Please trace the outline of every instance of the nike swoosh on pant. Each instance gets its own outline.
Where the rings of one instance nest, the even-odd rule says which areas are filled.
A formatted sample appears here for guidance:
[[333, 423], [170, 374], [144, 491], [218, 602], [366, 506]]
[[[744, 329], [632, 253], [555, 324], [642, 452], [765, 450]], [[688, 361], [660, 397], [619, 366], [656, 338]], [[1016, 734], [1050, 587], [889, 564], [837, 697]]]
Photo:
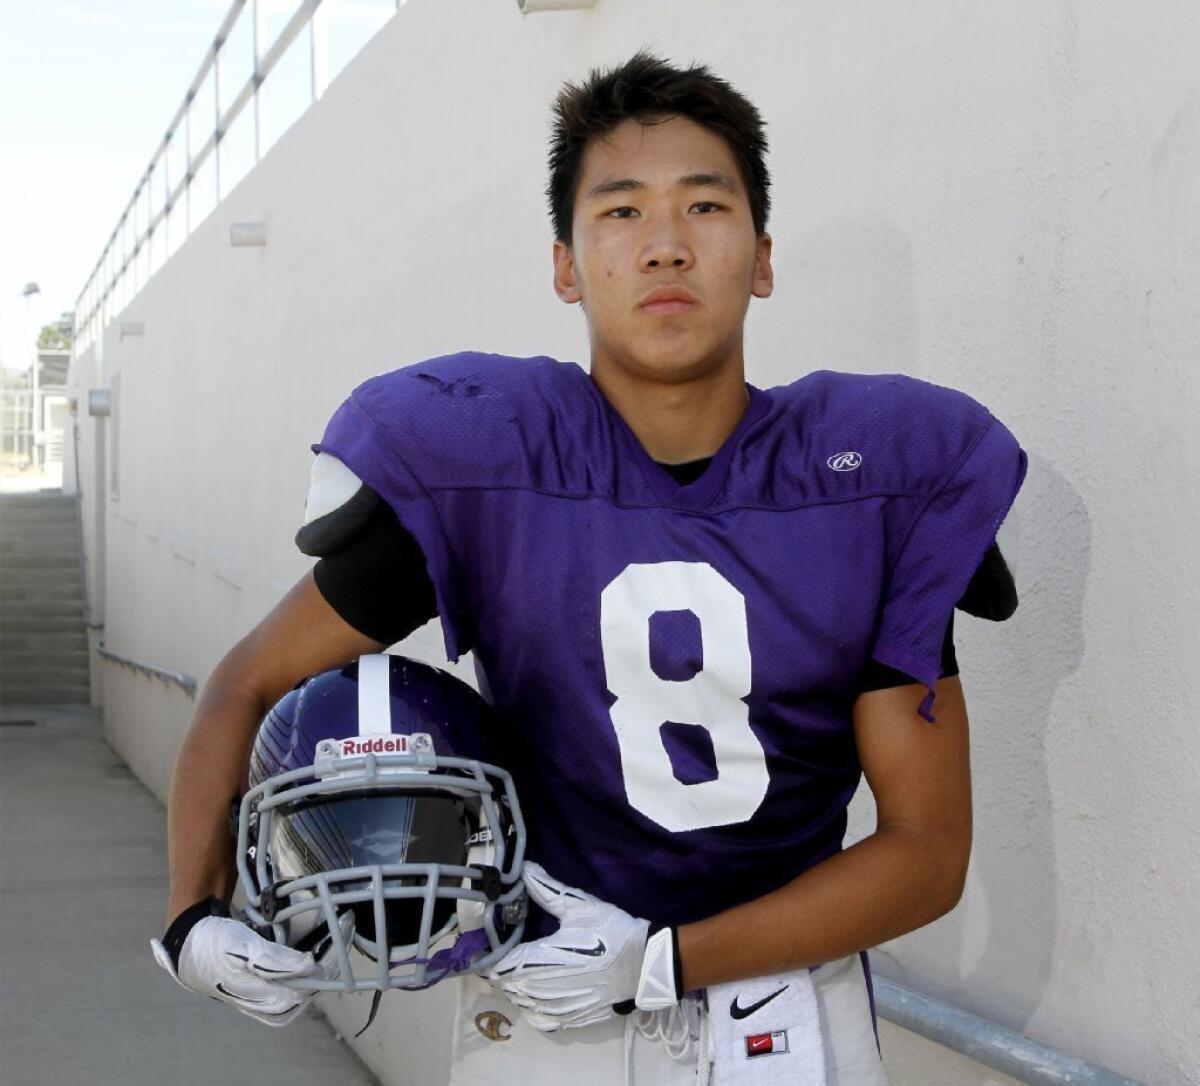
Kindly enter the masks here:
[[741, 1007], [738, 1003], [738, 998], [736, 995], [730, 1005], [730, 1016], [736, 1020], [742, 1019], [756, 1012], [784, 992], [791, 985], [784, 985], [783, 987], [760, 1000], [746, 1007]]

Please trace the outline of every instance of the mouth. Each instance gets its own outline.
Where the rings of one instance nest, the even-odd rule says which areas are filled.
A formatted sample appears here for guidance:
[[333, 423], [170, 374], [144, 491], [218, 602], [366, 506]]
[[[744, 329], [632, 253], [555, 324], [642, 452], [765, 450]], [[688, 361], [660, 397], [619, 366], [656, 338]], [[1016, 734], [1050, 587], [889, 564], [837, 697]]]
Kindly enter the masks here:
[[696, 303], [677, 299], [644, 304], [640, 307], [646, 312], [663, 315], [681, 313], [695, 308]]

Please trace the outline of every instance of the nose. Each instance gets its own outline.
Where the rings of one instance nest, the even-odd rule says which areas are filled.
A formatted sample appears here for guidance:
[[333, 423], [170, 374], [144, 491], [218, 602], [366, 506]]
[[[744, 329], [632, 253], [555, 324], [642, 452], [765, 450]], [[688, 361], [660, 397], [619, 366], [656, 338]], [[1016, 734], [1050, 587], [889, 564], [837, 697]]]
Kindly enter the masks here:
[[656, 225], [647, 232], [642, 259], [643, 268], [656, 268], [669, 265], [677, 268], [690, 266], [693, 260], [693, 255], [680, 227], [670, 216], [660, 217]]

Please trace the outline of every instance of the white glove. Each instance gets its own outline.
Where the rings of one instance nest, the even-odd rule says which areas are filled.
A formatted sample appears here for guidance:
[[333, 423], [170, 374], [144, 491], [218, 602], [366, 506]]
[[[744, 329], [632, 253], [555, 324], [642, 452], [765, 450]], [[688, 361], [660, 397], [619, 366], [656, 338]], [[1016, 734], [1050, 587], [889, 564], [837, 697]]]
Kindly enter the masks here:
[[[543, 1032], [586, 1026], [614, 1016], [614, 1004], [645, 1005], [663, 1006], [677, 1000], [670, 929], [664, 928], [653, 937], [656, 946], [666, 945], [665, 968], [658, 952], [651, 963], [646, 954], [650, 923], [578, 889], [568, 887], [549, 876], [539, 864], [526, 862], [522, 876], [531, 899], [561, 922], [557, 931], [541, 939], [516, 946], [484, 976], [526, 1012], [529, 1023]], [[639, 996], [647, 991], [647, 981], [654, 990], [670, 988], [668, 1001], [645, 1004]], [[642, 977], [644, 963], [653, 965], [654, 977]]]
[[285, 1026], [301, 1014], [318, 989], [294, 989], [278, 982], [287, 979], [333, 979], [341, 974], [333, 955], [326, 964], [316, 961], [312, 955], [268, 941], [244, 923], [219, 915], [206, 915], [192, 923], [179, 951], [177, 969], [163, 941], [152, 939], [151, 947], [157, 962], [186, 989], [226, 1002], [259, 1021], [272, 1026]]

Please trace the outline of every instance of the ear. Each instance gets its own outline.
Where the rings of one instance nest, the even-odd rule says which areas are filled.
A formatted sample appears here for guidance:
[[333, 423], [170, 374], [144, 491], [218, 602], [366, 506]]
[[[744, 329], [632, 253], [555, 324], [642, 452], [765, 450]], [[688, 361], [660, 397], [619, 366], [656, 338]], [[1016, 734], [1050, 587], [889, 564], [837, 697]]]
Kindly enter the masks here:
[[753, 296], [761, 298], [768, 298], [773, 292], [774, 275], [771, 262], [772, 240], [771, 235], [765, 232], [758, 240], [757, 245], [752, 292]]
[[555, 240], [553, 244], [554, 284], [555, 291], [564, 303], [571, 304], [582, 301], [583, 297], [577, 281], [573, 253], [571, 247], [561, 240]]

